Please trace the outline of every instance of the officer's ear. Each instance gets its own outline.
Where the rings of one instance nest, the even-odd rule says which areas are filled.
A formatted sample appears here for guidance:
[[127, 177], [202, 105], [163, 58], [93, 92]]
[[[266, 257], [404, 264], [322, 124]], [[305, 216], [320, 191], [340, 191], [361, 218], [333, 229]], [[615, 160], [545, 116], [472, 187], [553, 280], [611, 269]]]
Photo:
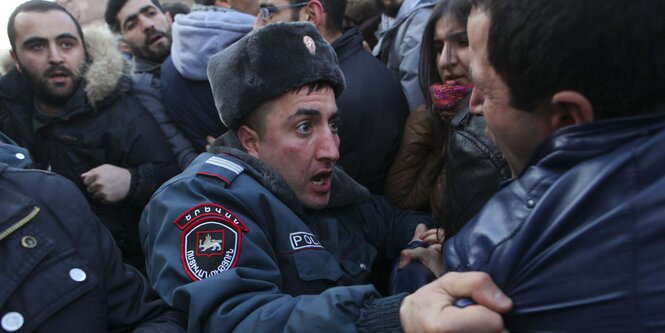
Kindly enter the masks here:
[[260, 140], [258, 133], [247, 125], [241, 125], [237, 130], [237, 134], [239, 141], [244, 149], [252, 156], [258, 159], [259, 158]]

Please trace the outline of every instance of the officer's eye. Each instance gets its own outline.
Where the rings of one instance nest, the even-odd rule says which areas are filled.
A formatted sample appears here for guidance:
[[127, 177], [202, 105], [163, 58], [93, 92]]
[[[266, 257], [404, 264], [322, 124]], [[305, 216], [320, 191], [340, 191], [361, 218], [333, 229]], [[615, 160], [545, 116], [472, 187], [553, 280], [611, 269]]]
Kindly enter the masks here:
[[300, 133], [305, 134], [309, 133], [311, 130], [311, 123], [308, 121], [304, 121], [300, 123], [296, 126], [296, 131]]
[[340, 121], [339, 119], [336, 119], [329, 122], [329, 126], [332, 132], [334, 133], [338, 133], [339, 129]]

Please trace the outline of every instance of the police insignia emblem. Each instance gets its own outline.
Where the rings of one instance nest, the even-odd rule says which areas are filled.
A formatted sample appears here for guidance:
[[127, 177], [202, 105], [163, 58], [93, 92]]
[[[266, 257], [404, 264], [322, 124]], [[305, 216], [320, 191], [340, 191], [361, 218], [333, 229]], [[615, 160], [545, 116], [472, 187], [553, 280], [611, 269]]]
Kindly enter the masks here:
[[235, 215], [222, 206], [210, 203], [206, 203], [190, 208], [173, 222], [181, 231], [181, 260], [186, 274], [194, 281], [216, 275], [235, 267], [240, 254], [242, 239], [242, 233], [250, 230]]
[[311, 37], [307, 36], [304, 36], [303, 39], [304, 44], [311, 54], [315, 54], [316, 52], [316, 45], [314, 41]]

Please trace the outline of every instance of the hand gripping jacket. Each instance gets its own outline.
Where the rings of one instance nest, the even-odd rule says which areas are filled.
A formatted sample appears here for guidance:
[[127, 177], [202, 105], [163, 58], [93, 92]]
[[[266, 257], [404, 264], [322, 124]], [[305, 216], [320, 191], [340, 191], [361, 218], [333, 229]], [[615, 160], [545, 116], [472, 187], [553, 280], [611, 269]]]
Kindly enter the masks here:
[[335, 170], [330, 207], [316, 211], [304, 211], [291, 190], [275, 172], [261, 162], [238, 150], [227, 149], [225, 154], [201, 154], [184, 173], [168, 182], [157, 191], [144, 213], [140, 226], [140, 232], [148, 264], [148, 275], [159, 294], [171, 305], [189, 314], [189, 332], [213, 331], [218, 332], [287, 332], [308, 330], [315, 332], [354, 332], [360, 330], [368, 306], [379, 303], [390, 310], [382, 314], [383, 324], [399, 331], [398, 307], [404, 296], [381, 298], [375, 288], [368, 284], [373, 265], [379, 256], [395, 257], [411, 238], [417, 223], [432, 223], [430, 215], [396, 210], [384, 199], [372, 197], [340, 170]]
[[568, 127], [557, 132], [541, 145], [522, 175], [497, 193], [471, 222], [445, 244], [445, 262], [448, 269], [457, 271], [480, 270], [488, 272], [500, 288], [514, 300], [514, 309], [503, 318], [507, 329], [512, 332], [663, 332], [665, 328], [665, 261], [660, 259], [665, 248], [665, 171], [665, 153], [665, 112], [642, 116], [600, 121], [585, 125]]

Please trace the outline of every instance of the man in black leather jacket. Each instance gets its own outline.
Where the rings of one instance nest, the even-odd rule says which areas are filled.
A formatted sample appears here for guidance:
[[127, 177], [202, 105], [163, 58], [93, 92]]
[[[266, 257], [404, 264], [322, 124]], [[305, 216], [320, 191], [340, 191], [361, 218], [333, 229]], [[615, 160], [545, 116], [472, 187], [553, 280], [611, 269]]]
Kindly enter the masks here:
[[665, 34], [665, 3], [660, 1], [594, 0], [490, 0], [477, 6], [468, 20], [468, 30], [474, 87], [470, 105], [472, 114], [485, 117], [488, 135], [502, 151], [515, 179], [496, 194], [473, 220], [444, 245], [445, 264], [449, 270], [461, 271], [478, 270], [488, 272], [501, 288], [514, 300], [515, 307], [503, 318], [510, 332], [546, 331], [551, 332], [662, 332], [665, 328], [665, 261], [654, 259], [665, 250], [665, 207], [663, 147], [665, 143], [665, 44], [656, 42]]

